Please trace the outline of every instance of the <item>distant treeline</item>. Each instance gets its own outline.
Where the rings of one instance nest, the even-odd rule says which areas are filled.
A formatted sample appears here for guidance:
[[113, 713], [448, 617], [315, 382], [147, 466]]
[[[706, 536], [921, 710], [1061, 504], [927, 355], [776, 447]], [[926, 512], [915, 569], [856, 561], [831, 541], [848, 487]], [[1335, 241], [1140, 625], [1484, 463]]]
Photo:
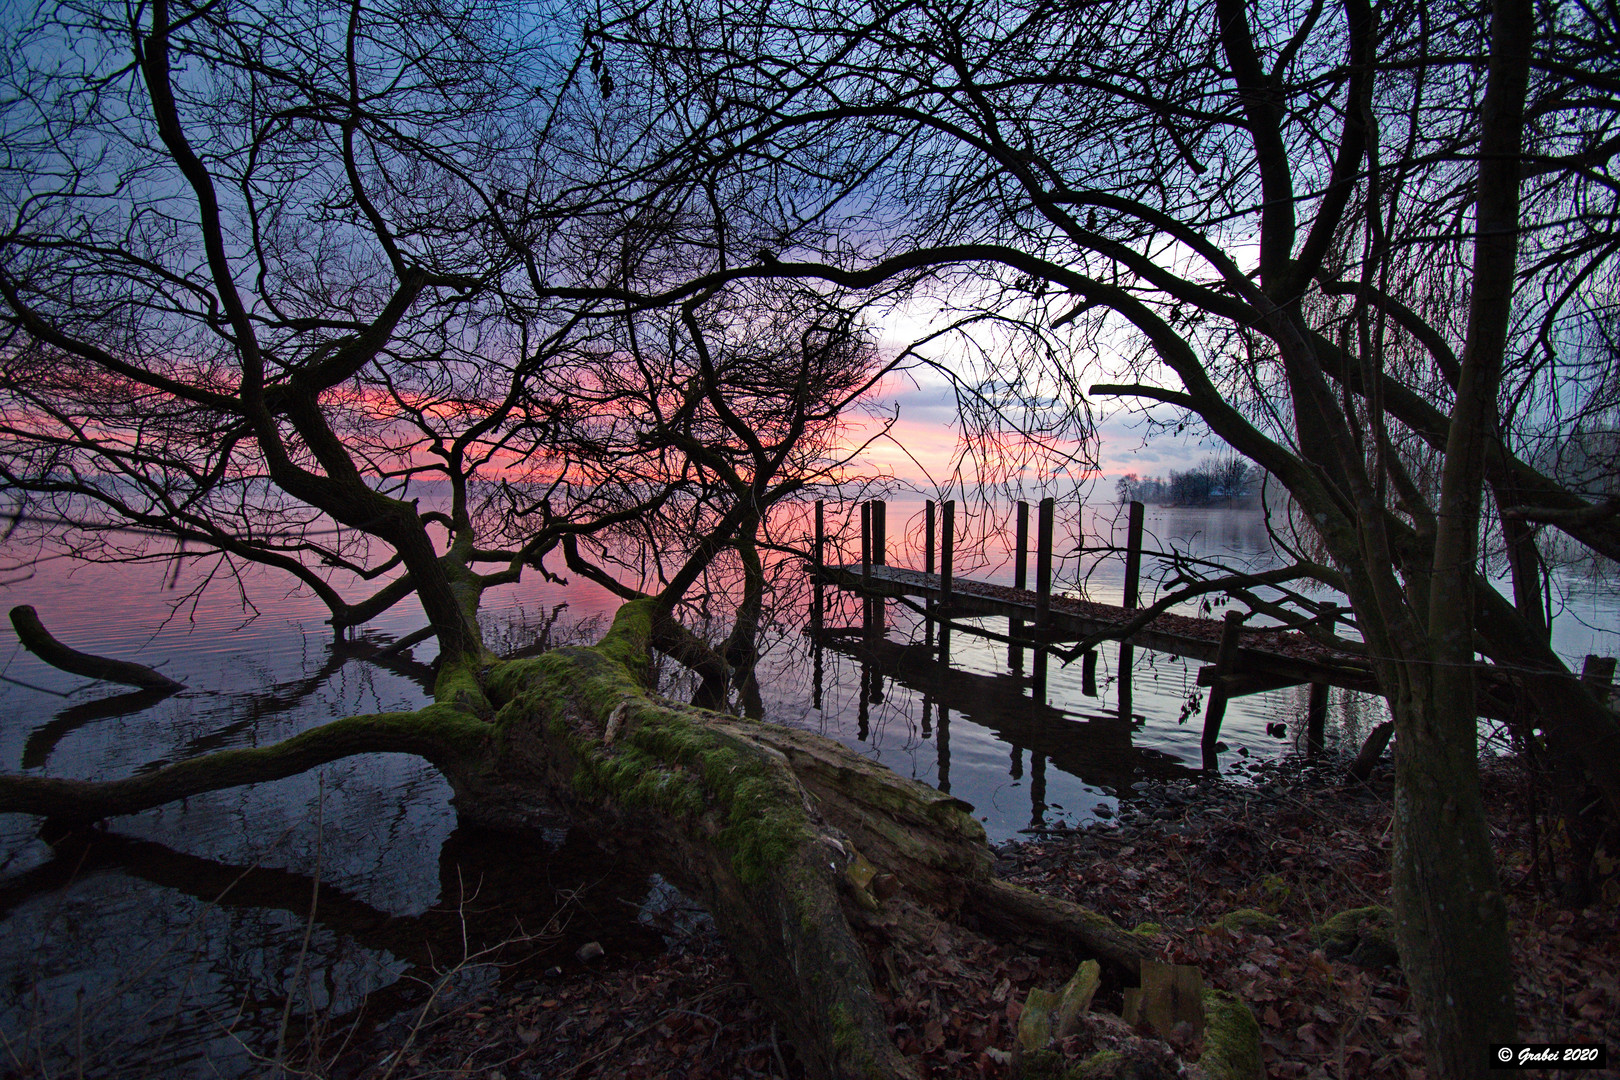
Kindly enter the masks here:
[[1168, 479], [1129, 473], [1116, 480], [1116, 492], [1121, 503], [1132, 501], [1174, 506], [1205, 506], [1247, 495], [1258, 481], [1260, 470], [1245, 459], [1237, 457], [1217, 458], [1209, 457], [1187, 472], [1170, 471]]

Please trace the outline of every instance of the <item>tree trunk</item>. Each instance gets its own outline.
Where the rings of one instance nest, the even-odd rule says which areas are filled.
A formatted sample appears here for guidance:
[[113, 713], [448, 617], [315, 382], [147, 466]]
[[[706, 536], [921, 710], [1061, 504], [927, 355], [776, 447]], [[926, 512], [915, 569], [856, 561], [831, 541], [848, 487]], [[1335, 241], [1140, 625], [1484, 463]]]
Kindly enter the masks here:
[[627, 603], [600, 644], [440, 673], [437, 703], [418, 712], [338, 720], [271, 747], [219, 753], [125, 780], [96, 784], [36, 777], [0, 777], [0, 812], [40, 813], [81, 822], [140, 810], [205, 790], [285, 776], [349, 754], [386, 750], [416, 753], [434, 763], [452, 784], [458, 814], [502, 825], [533, 823], [557, 808], [644, 859], [707, 906], [759, 996], [788, 1032], [811, 1077], [915, 1077], [916, 1070], [891, 1042], [863, 936], [894, 945], [931, 938], [940, 920], [978, 927], [997, 936], [1103, 960], [1133, 983], [1152, 946], [1103, 918], [1060, 900], [1039, 897], [990, 877], [991, 856], [968, 804], [895, 774], [824, 737], [682, 705], [652, 696], [644, 688], [657, 601]]
[[1432, 1065], [1441, 1077], [1484, 1077], [1490, 1065], [1484, 1048], [1491, 1042], [1513, 1041], [1515, 1028], [1512, 967], [1508, 943], [1506, 906], [1498, 880], [1479, 790], [1473, 716], [1460, 728], [1454, 708], [1435, 702], [1443, 684], [1416, 688], [1393, 704], [1396, 716], [1394, 838], [1392, 893], [1402, 967], [1412, 985]]

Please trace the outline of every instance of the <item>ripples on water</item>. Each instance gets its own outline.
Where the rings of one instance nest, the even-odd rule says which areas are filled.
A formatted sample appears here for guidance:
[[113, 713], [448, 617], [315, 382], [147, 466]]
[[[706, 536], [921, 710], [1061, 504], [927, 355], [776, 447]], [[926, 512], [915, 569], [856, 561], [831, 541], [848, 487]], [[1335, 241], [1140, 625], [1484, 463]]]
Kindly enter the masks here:
[[[118, 821], [100, 841], [48, 846], [29, 817], [0, 815], [0, 1028], [17, 1058], [64, 1067], [81, 1029], [90, 1070], [103, 1075], [249, 1075], [273, 1049], [289, 994], [295, 1026], [350, 1011], [369, 992], [383, 1012], [421, 999], [419, 981], [500, 940], [557, 926], [559, 902], [568, 926], [502, 956], [510, 981], [570, 959], [579, 942], [600, 938], [618, 955], [658, 948], [654, 910], [671, 903], [667, 886], [634, 867], [616, 867], [583, 836], [562, 827], [519, 838], [457, 827], [446, 784], [423, 762], [395, 755], [369, 755], [273, 784], [209, 794]], [[1084, 696], [1079, 665], [1052, 665], [1043, 701], [1009, 665], [1006, 646], [956, 633], [948, 668], [934, 661], [917, 618], [891, 607], [887, 639], [879, 649], [810, 649], [801, 634], [802, 608], [786, 607], [766, 642], [760, 680], [765, 718], [826, 733], [898, 771], [972, 802], [994, 841], [1030, 828], [1072, 827], [1109, 813], [1136, 780], [1185, 774], [1199, 764], [1200, 719], [1176, 723], [1195, 688], [1196, 663], [1136, 649], [1131, 720], [1117, 717], [1117, 646], [1101, 649], [1098, 697]], [[426, 701], [424, 663], [377, 666], [332, 650], [323, 606], [269, 578], [249, 578], [252, 619], [225, 588], [171, 613], [166, 566], [79, 567], [58, 560], [0, 591], [5, 606], [32, 602], [49, 628], [71, 646], [157, 665], [189, 690], [161, 700], [64, 675], [5, 643], [0, 690], [0, 768], [104, 779], [221, 748], [272, 742], [340, 715], [414, 707]], [[616, 601], [595, 586], [527, 582], [485, 598], [492, 635], [515, 644], [560, 601], [587, 635], [605, 626]], [[1254, 512], [1149, 510], [1149, 544], [1264, 563], [1265, 530]], [[1233, 700], [1223, 728], [1229, 765], [1275, 756], [1291, 749], [1307, 691], [1301, 688]], [[1571, 588], [1558, 644], [1566, 654], [1613, 652], [1620, 615], [1612, 590]], [[1084, 588], [1091, 599], [1118, 603], [1123, 579], [1120, 559], [1077, 554], [1072, 521], [1059, 541], [1059, 587]], [[958, 575], [1010, 583], [1003, 517], [968, 519]], [[891, 564], [921, 566], [921, 503], [895, 503], [890, 510]], [[1380, 715], [1381, 704], [1335, 690], [1329, 736], [1352, 740]], [[383, 641], [417, 629], [421, 617], [404, 604], [367, 631]], [[846, 508], [828, 509], [851, 561], [859, 538]], [[488, 983], [495, 970], [473, 963], [454, 977], [462, 993]], [[315, 880], [323, 897], [306, 956], [300, 952]], [[1087, 518], [1087, 545], [1114, 528], [1109, 515]], [[1265, 734], [1277, 722], [1289, 726], [1284, 740]]]

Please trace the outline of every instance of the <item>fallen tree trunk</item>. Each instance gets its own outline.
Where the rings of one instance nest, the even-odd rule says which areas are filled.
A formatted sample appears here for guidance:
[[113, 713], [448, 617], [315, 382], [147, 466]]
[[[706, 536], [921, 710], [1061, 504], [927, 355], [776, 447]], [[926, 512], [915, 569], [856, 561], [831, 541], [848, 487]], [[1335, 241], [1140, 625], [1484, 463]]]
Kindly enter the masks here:
[[167, 677], [151, 668], [135, 663], [97, 656], [72, 649], [56, 640], [45, 628], [32, 605], [17, 605], [10, 610], [10, 617], [21, 644], [45, 663], [73, 674], [148, 689], [177, 691], [185, 688], [183, 684]]
[[1102, 959], [1131, 981], [1152, 946], [1098, 915], [993, 879], [983, 830], [962, 801], [894, 774], [834, 742], [816, 735], [698, 709], [656, 697], [644, 689], [656, 605], [639, 600], [622, 607], [611, 631], [596, 646], [559, 649], [530, 659], [448, 668], [438, 678], [437, 703], [415, 713], [347, 718], [272, 746], [219, 753], [125, 780], [94, 784], [52, 778], [0, 777], [0, 812], [30, 812], [78, 822], [131, 812], [205, 790], [285, 776], [349, 754], [385, 750], [412, 752], [432, 761], [453, 786], [458, 814], [498, 825], [528, 824], [559, 808], [614, 843], [637, 851], [671, 880], [704, 902], [760, 997], [787, 1031], [811, 1077], [915, 1077], [915, 1069], [890, 1038], [864, 939], [896, 944], [927, 938], [941, 920], [966, 924], [1001, 937]]

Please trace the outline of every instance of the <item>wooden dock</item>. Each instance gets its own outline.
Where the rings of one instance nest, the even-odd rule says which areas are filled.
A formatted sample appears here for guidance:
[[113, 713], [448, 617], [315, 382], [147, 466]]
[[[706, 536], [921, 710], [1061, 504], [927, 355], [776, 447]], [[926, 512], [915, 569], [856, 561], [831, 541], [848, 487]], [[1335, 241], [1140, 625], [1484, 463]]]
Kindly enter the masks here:
[[[1026, 647], [1034, 652], [1036, 686], [1044, 687], [1048, 651], [1062, 643], [1104, 639], [1119, 641], [1118, 705], [1120, 718], [1130, 719], [1132, 650], [1138, 646], [1204, 662], [1196, 682], [1209, 690], [1202, 742], [1205, 769], [1216, 770], [1219, 734], [1227, 703], [1234, 697], [1308, 684], [1311, 688], [1306, 720], [1308, 752], [1322, 751], [1329, 688], [1376, 694], [1380, 691], [1369, 660], [1352, 652], [1333, 649], [1296, 630], [1243, 625], [1245, 615], [1233, 610], [1218, 620], [1165, 613], [1126, 633], [1123, 628], [1141, 614], [1139, 591], [1144, 513], [1142, 503], [1130, 504], [1123, 606], [1111, 606], [1052, 593], [1054, 500], [1039, 503], [1034, 587], [1029, 589], [1030, 504], [1018, 502], [1013, 586], [954, 577], [955, 503], [925, 506], [925, 567], [921, 570], [887, 566], [886, 509], [881, 500], [861, 504], [861, 562], [827, 564], [823, 502], [815, 503], [815, 544], [808, 570], [814, 583], [810, 633], [818, 637], [859, 635], [872, 644], [882, 639], [887, 602], [900, 599], [924, 615], [928, 647], [933, 650], [936, 625], [940, 634], [936, 656], [948, 663], [951, 630], [994, 638], [1009, 643], [1009, 665], [1019, 671]], [[1481, 669], [1480, 715], [1507, 720], [1518, 713], [1516, 685], [1507, 675]], [[824, 624], [826, 586], [856, 594], [863, 602], [860, 628], [827, 628]], [[1093, 649], [1084, 654], [1086, 692], [1091, 694], [1097, 657]], [[1006, 618], [1006, 634], [961, 619]], [[1322, 615], [1331, 624], [1335, 609], [1325, 604]], [[935, 572], [937, 522], [939, 567]]]
[[[1044, 624], [1040, 615], [1040, 598], [1034, 591], [961, 578], [953, 580], [947, 603], [939, 574], [875, 564], [865, 574], [860, 564], [824, 566], [821, 576], [826, 583], [859, 594], [885, 599], [912, 597], [931, 605], [936, 620], [994, 616], [1022, 625], [1022, 634], [1030, 646], [1078, 641], [1115, 630], [1136, 616], [1139, 611], [1054, 595], [1047, 600]], [[1332, 651], [1296, 631], [1243, 627], [1235, 659], [1224, 674], [1245, 676], [1229, 683], [1229, 697], [1311, 682], [1376, 694], [1378, 688], [1369, 664], [1353, 654]], [[1165, 614], [1118, 641], [1212, 664], [1219, 662], [1226, 621]], [[975, 627], [956, 627], [972, 634]], [[1200, 682], [1210, 686], [1210, 676]]]

